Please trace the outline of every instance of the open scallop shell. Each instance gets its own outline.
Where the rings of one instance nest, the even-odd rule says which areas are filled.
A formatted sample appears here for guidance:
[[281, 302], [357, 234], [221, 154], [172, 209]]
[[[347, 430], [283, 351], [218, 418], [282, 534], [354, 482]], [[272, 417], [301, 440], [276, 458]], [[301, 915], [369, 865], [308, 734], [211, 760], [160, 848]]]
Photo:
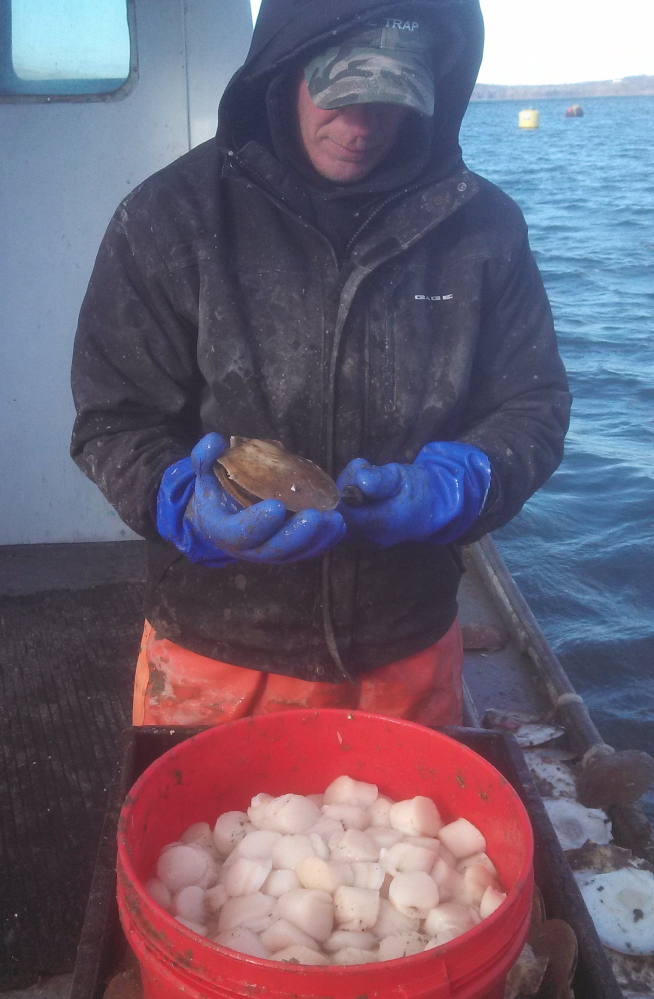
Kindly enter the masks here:
[[577, 802], [569, 798], [543, 798], [543, 802], [563, 850], [566, 851], [582, 847], [587, 840], [602, 845], [608, 844], [612, 837], [612, 829], [610, 819], [602, 810], [586, 808]]
[[601, 941], [606, 946], [621, 953], [636, 955], [650, 955], [654, 953], [654, 875], [648, 871], [627, 867], [619, 870], [578, 878], [582, 895], [591, 915]]
[[323, 512], [334, 509], [339, 501], [339, 493], [331, 477], [311, 461], [286, 452], [279, 441], [232, 437], [230, 448], [222, 454], [215, 464], [214, 469], [218, 479], [225, 490], [242, 505], [246, 507], [262, 500], [273, 499], [281, 501], [288, 511], [295, 512], [310, 508]]

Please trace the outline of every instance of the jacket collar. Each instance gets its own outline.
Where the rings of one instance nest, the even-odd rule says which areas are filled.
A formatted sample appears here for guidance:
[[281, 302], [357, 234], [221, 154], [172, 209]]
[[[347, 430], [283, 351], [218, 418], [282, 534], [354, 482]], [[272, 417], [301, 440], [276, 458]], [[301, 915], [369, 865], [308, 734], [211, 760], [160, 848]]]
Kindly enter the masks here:
[[[461, 163], [443, 179], [426, 180], [390, 193], [386, 198], [382, 197], [357, 236], [352, 248], [349, 260], [350, 266], [369, 268], [406, 249], [450, 215], [477, 193], [479, 186], [475, 176]], [[305, 222], [310, 221], [312, 216], [310, 200], [307, 189], [299, 176], [285, 167], [260, 144], [252, 140], [239, 151], [228, 150], [221, 176], [239, 180], [247, 178]]]

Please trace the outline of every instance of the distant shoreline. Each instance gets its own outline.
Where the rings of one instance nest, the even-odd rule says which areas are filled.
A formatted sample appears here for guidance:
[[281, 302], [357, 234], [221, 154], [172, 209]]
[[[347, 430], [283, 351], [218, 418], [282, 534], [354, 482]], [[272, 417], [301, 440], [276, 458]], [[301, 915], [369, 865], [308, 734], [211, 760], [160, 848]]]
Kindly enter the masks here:
[[640, 75], [613, 81], [601, 81], [570, 84], [554, 84], [541, 86], [476, 84], [470, 101], [519, 100], [529, 100], [553, 98], [567, 99], [574, 101], [591, 97], [620, 96], [654, 96], [654, 76]]

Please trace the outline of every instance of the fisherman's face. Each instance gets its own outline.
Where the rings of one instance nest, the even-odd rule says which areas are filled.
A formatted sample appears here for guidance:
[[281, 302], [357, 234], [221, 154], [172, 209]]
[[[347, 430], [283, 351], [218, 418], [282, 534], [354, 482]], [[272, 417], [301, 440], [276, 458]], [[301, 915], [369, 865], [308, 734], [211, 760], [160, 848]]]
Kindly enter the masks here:
[[332, 110], [319, 109], [311, 99], [303, 73], [299, 85], [297, 106], [300, 135], [305, 154], [317, 172], [329, 181], [341, 184], [355, 183], [366, 177], [387, 155], [395, 143], [400, 126], [407, 113], [407, 109], [395, 105], [378, 103], [350, 105]]

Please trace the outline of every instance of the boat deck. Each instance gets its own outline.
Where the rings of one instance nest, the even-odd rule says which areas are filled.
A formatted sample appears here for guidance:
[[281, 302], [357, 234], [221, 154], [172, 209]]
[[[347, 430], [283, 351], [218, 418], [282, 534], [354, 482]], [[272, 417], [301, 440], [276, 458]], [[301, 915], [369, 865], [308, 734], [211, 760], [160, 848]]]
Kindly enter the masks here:
[[520, 651], [517, 644], [506, 631], [504, 622], [484, 582], [475, 559], [468, 551], [465, 558], [466, 570], [459, 591], [459, 617], [465, 631], [465, 625], [486, 625], [506, 634], [507, 642], [504, 648], [495, 651], [466, 649], [464, 655], [464, 680], [471, 699], [467, 705], [469, 713], [468, 724], [478, 724], [486, 711], [492, 709], [508, 712], [514, 711], [544, 714], [549, 710], [551, 703], [545, 690], [535, 685], [533, 665], [525, 653]]
[[[4, 788], [0, 798], [0, 874], [1, 894], [0, 991], [20, 989], [51, 975], [68, 975], [73, 970], [107, 797], [116, 764], [121, 733], [129, 721], [132, 674], [142, 626], [142, 544], [39, 546], [0, 549], [0, 625], [2, 656], [0, 679], [0, 714]], [[62, 999], [67, 994], [65, 979], [48, 984], [47, 999]]]

